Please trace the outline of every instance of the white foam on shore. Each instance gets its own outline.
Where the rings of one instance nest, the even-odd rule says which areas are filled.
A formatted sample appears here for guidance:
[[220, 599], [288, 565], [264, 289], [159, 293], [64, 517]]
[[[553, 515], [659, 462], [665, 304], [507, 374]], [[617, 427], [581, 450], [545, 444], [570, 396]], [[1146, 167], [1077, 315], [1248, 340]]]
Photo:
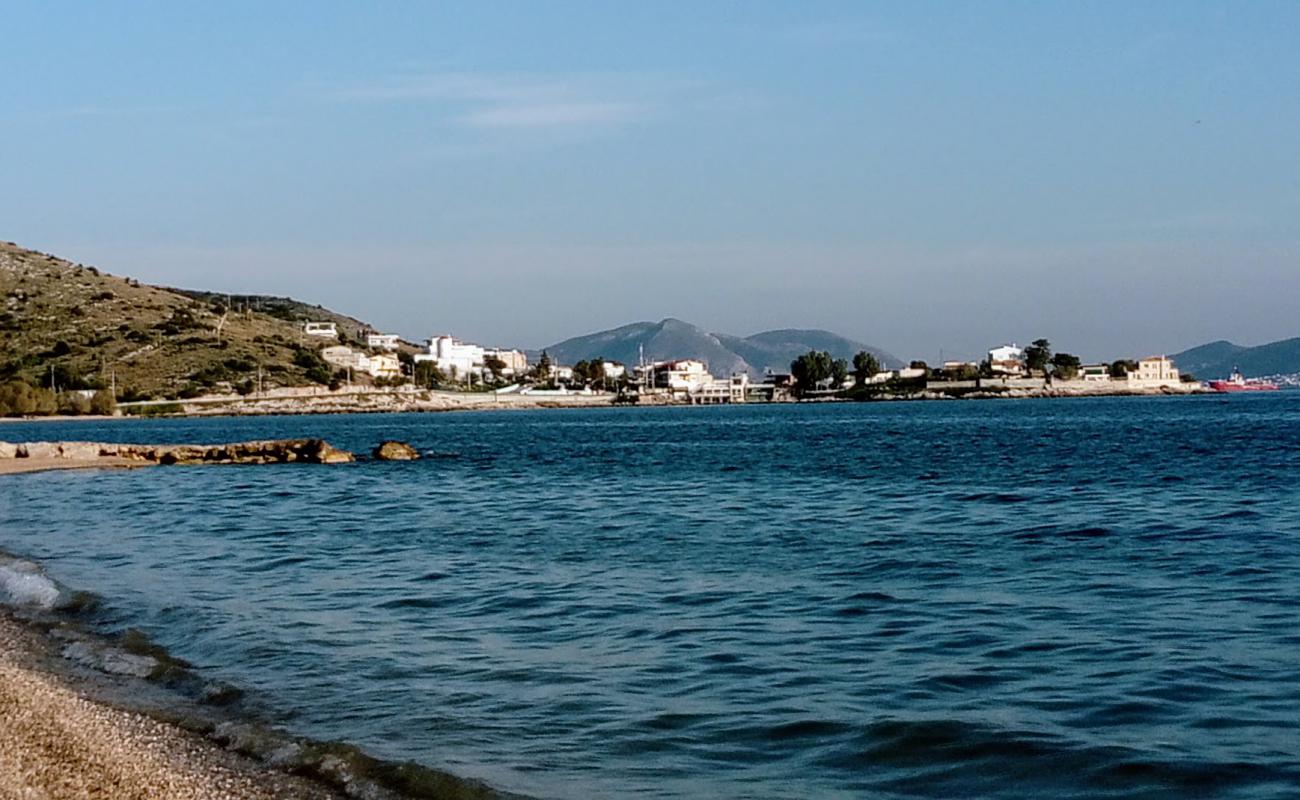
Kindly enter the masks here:
[[13, 606], [39, 608], [43, 610], [51, 610], [58, 604], [61, 594], [59, 587], [49, 578], [42, 574], [38, 565], [30, 561], [0, 558], [0, 602]]

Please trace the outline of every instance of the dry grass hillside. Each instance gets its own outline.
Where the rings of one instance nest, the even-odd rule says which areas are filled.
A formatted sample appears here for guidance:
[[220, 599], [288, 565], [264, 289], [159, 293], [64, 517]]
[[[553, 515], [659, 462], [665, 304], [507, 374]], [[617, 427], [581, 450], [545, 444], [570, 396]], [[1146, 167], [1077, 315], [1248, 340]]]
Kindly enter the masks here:
[[265, 387], [328, 383], [332, 374], [317, 355], [321, 346], [336, 343], [303, 334], [301, 322], [310, 319], [336, 321], [346, 343], [356, 346], [369, 325], [351, 318], [285, 298], [233, 296], [158, 288], [6, 243], [0, 245], [0, 383], [16, 378], [48, 387], [52, 381], [59, 390], [105, 388], [115, 381], [119, 399], [184, 397], [210, 391], [252, 389], [260, 366]]

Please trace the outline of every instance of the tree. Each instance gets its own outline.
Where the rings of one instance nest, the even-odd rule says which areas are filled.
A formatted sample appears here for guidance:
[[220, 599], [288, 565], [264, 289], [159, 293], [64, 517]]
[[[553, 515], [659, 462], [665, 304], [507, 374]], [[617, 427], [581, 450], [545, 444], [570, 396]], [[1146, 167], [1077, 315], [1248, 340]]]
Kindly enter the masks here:
[[877, 358], [867, 351], [860, 351], [853, 358], [853, 372], [857, 385], [864, 386], [870, 378], [881, 371], [881, 366]]
[[116, 401], [111, 392], [105, 389], [100, 389], [91, 397], [89, 407], [90, 413], [103, 416], [112, 416], [116, 414], [117, 410], [117, 406]]
[[580, 385], [587, 385], [590, 379], [589, 374], [590, 363], [586, 360], [580, 360], [573, 366], [573, 381]]
[[831, 387], [835, 389], [842, 388], [850, 372], [848, 360], [842, 359], [835, 359], [831, 365]]
[[1026, 366], [1031, 370], [1044, 371], [1051, 360], [1050, 342], [1045, 339], [1037, 339], [1030, 346], [1025, 348], [1024, 355]]
[[14, 380], [0, 386], [0, 415], [9, 416], [49, 415], [55, 413], [58, 407], [54, 394], [47, 389], [32, 386], [22, 381]]
[[814, 390], [832, 378], [834, 370], [834, 361], [828, 352], [822, 351], [811, 351], [800, 356], [791, 363], [791, 373], [795, 380], [794, 390], [797, 396], [802, 397]]
[[1137, 361], [1121, 359], [1111, 363], [1108, 370], [1109, 376], [1114, 379], [1121, 379], [1126, 378], [1129, 373], [1138, 369]]
[[547, 352], [543, 350], [533, 371], [534, 380], [539, 383], [548, 383], [551, 379], [551, 374], [552, 362]]
[[447, 380], [435, 361], [421, 361], [414, 364], [414, 383], [426, 389], [436, 389]]
[[508, 366], [505, 361], [495, 356], [490, 356], [485, 359], [484, 364], [491, 374], [493, 383], [500, 382], [503, 372]]
[[1063, 380], [1072, 380], [1078, 375], [1081, 364], [1080, 359], [1076, 356], [1062, 352], [1054, 355], [1051, 361], [1053, 368], [1053, 377]]

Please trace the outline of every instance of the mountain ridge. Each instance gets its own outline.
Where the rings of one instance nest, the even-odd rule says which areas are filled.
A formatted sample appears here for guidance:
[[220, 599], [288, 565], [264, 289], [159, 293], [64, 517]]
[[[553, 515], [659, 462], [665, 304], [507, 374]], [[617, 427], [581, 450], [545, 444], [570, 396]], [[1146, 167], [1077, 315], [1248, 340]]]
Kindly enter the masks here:
[[1253, 346], [1241, 346], [1226, 340], [1218, 340], [1191, 348], [1171, 356], [1178, 368], [1203, 380], [1227, 378], [1235, 367], [1248, 377], [1300, 373], [1300, 336]]
[[894, 367], [902, 365], [901, 359], [879, 348], [819, 329], [787, 328], [761, 332], [744, 337], [707, 331], [700, 327], [676, 318], [669, 317], [657, 322], [641, 321], [567, 339], [544, 348], [550, 357], [560, 363], [572, 364], [578, 361], [599, 358], [634, 365], [643, 353], [646, 360], [693, 359], [704, 361], [715, 375], [726, 375], [744, 372], [757, 379], [767, 371], [783, 372], [789, 369], [791, 361], [810, 350], [825, 350], [836, 358], [851, 359], [858, 352], [864, 350], [873, 354], [884, 365]]

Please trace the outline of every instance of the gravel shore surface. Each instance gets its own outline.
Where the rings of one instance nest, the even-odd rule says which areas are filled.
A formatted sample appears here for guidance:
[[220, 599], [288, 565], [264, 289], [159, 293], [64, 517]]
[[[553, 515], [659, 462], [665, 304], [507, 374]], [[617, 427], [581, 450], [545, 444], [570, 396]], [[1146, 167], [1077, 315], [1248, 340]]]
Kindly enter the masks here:
[[0, 614], [0, 800], [61, 800], [65, 798], [172, 798], [185, 799], [336, 798], [340, 796], [318, 784], [269, 771], [198, 736], [171, 725], [87, 699], [61, 679], [32, 668], [33, 656], [43, 646], [34, 633]]

